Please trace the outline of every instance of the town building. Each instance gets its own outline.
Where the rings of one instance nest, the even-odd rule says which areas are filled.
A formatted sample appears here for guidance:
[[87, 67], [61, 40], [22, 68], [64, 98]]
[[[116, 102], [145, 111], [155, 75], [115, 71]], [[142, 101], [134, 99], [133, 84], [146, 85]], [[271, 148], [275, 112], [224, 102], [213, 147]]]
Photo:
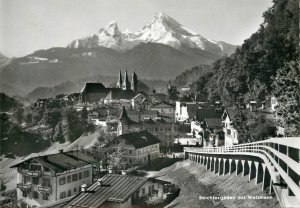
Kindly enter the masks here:
[[141, 114], [137, 114], [139, 120], [132, 120], [128, 115], [127, 110], [123, 106], [119, 120], [117, 134], [120, 135], [126, 133], [135, 132], [143, 130], [146, 130], [158, 137], [158, 138], [161, 142], [161, 147], [163, 148], [172, 146], [174, 142], [174, 140], [177, 135], [178, 129], [177, 124], [173, 123], [171, 119], [165, 119], [165, 117], [158, 115], [156, 111], [152, 111], [152, 112], [156, 112], [156, 116], [155, 114], [149, 114], [151, 115], [155, 115], [155, 117], [142, 117]]
[[149, 97], [152, 101], [154, 103], [166, 102], [168, 99], [168, 98], [167, 94], [163, 93], [155, 92], [155, 91], [151, 94], [149, 94]]
[[120, 208], [143, 207], [146, 205], [146, 201], [148, 197], [157, 194], [161, 195], [165, 198], [172, 193], [176, 192], [176, 187], [168, 182], [152, 178], [141, 177], [137, 176], [127, 175], [107, 174], [98, 180], [88, 187], [83, 186], [82, 192], [75, 197], [63, 206], [65, 208], [85, 207], [110, 208], [120, 207]]
[[155, 104], [152, 106], [151, 105], [151, 110], [156, 111], [160, 114], [158, 115], [166, 116], [172, 118], [172, 122], [175, 122], [175, 106], [166, 102], [162, 102]]
[[134, 72], [132, 75], [132, 80], [130, 83], [128, 76], [127, 71], [126, 69], [124, 80], [124, 82], [120, 71], [118, 82], [116, 83], [116, 87], [112, 88], [108, 88], [106, 87], [101, 83], [86, 83], [84, 87], [82, 89], [80, 93], [80, 102], [83, 103], [97, 103], [102, 102], [106, 103], [125, 102], [129, 102], [130, 104], [131, 99], [137, 94], [138, 88], [137, 83], [138, 81], [137, 76]]
[[160, 153], [159, 149], [160, 143], [161, 141], [155, 136], [149, 132], [145, 130], [144, 131], [140, 131], [128, 133], [125, 133], [120, 135], [111, 141], [106, 147], [114, 151], [112, 152], [117, 152], [121, 153], [122, 151], [122, 156], [125, 162], [130, 165], [133, 164], [145, 163], [150, 161], [159, 157]]
[[17, 184], [17, 198], [32, 207], [34, 206], [38, 207], [56, 202], [60, 200], [64, 200], [77, 194], [80, 192], [80, 186], [83, 184], [91, 184], [93, 180], [93, 159], [81, 151], [74, 151], [64, 152], [60, 149], [59, 153], [32, 157], [28, 158], [13, 166], [10, 168], [17, 168], [18, 173]]
[[198, 112], [199, 109], [212, 109], [216, 110], [217, 108], [217, 107], [206, 102], [190, 102], [176, 101], [175, 106], [175, 118], [176, 122], [184, 122], [188, 120], [197, 120], [202, 119], [197, 117], [199, 117]]
[[226, 108], [222, 116], [223, 129], [225, 138], [225, 146], [231, 146], [239, 143], [238, 136], [238, 132], [236, 128], [234, 127], [233, 122], [240, 114], [239, 110], [235, 109]]
[[133, 110], [143, 111], [147, 111], [151, 109], [150, 108], [153, 104], [151, 99], [144, 93], [141, 92], [136, 95], [136, 96], [131, 99], [131, 106]]

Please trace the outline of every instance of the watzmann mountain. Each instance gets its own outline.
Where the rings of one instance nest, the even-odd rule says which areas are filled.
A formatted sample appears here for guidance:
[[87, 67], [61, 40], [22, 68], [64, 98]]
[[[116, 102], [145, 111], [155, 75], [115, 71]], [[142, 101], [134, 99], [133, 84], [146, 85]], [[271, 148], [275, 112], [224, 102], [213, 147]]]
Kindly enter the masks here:
[[141, 43], [157, 43], [167, 45], [179, 50], [183, 48], [193, 48], [198, 49], [212, 53], [221, 55], [224, 54], [229, 54], [233, 53], [236, 47], [232, 45], [222, 42], [209, 40], [198, 34], [184, 27], [175, 20], [163, 13], [157, 13], [140, 31], [134, 32], [127, 31], [123, 32], [119, 30], [117, 23], [114, 21], [110, 22], [105, 28], [101, 28], [96, 34], [88, 37], [72, 41], [68, 46], [70, 48], [93, 48], [102, 47], [111, 48], [120, 51], [129, 50]]
[[136, 32], [120, 31], [116, 23], [112, 22], [106, 27], [100, 30], [95, 34], [88, 37], [71, 41], [67, 47], [52, 48], [45, 50], [40, 50], [26, 56], [14, 59], [0, 70], [0, 91], [13, 95], [18, 94], [23, 96], [38, 87], [47, 87], [57, 85], [69, 81], [75, 81], [87, 77], [93, 77], [94, 75], [113, 76], [121, 70], [128, 69], [129, 73], [135, 71], [139, 78], [170, 80], [187, 69], [200, 64], [209, 64], [213, 62], [226, 54], [231, 55], [237, 47], [223, 42], [210, 40], [184, 27], [180, 24], [170, 17], [162, 13], [158, 13], [139, 31]]

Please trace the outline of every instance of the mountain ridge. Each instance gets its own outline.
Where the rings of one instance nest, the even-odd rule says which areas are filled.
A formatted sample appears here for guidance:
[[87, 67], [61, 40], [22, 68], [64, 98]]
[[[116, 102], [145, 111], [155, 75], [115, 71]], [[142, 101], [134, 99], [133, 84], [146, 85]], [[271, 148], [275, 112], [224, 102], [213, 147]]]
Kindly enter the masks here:
[[[105, 47], [120, 51], [129, 50], [141, 43], [146, 43], [150, 42], [154, 43], [158, 43], [170, 46], [177, 49], [184, 47], [195, 48], [215, 53], [219, 55], [230, 55], [236, 46], [220, 41], [215, 41], [205, 38], [201, 35], [183, 26], [174, 19], [163, 13], [156, 13], [146, 24], [142, 29], [136, 32], [131, 32], [127, 30], [123, 32], [119, 30], [118, 26], [116, 21], [112, 21], [105, 27], [99, 29], [97, 33], [87, 37], [74, 40], [66, 47], [73, 48], [86, 48]], [[226, 45], [226, 47], [222, 46]]]

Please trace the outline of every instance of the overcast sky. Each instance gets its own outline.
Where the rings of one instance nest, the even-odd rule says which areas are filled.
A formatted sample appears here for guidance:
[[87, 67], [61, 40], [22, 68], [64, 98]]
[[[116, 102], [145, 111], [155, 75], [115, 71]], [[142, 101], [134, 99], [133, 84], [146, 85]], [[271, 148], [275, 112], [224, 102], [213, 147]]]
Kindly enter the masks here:
[[96, 33], [100, 27], [105, 27], [110, 21], [115, 20], [122, 31], [128, 29], [132, 31], [140, 30], [152, 17], [156, 12], [163, 12], [170, 16], [187, 28], [192, 30], [202, 35], [207, 38], [239, 45], [253, 33], [256, 31], [263, 20], [262, 15], [265, 10], [272, 5], [271, 0], [104, 0], [0, 0], [0, 51], [5, 55], [9, 57], [27, 55], [38, 49], [45, 49], [53, 47], [64, 47], [74, 39], [79, 38]]

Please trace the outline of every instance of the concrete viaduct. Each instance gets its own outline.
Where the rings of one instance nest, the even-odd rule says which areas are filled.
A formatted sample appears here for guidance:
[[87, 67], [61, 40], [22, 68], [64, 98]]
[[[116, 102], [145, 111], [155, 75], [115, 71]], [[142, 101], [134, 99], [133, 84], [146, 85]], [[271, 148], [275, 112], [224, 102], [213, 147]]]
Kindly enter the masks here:
[[277, 199], [282, 207], [300, 207], [300, 137], [286, 137], [282, 138], [272, 138], [265, 140], [256, 142], [237, 145], [232, 146], [199, 148], [195, 147], [184, 147], [184, 158], [200, 164], [206, 166], [207, 171], [211, 171], [219, 175], [234, 174], [248, 177], [248, 180], [255, 180], [255, 184], [261, 185], [262, 190], [266, 190], [270, 193], [275, 192]]

